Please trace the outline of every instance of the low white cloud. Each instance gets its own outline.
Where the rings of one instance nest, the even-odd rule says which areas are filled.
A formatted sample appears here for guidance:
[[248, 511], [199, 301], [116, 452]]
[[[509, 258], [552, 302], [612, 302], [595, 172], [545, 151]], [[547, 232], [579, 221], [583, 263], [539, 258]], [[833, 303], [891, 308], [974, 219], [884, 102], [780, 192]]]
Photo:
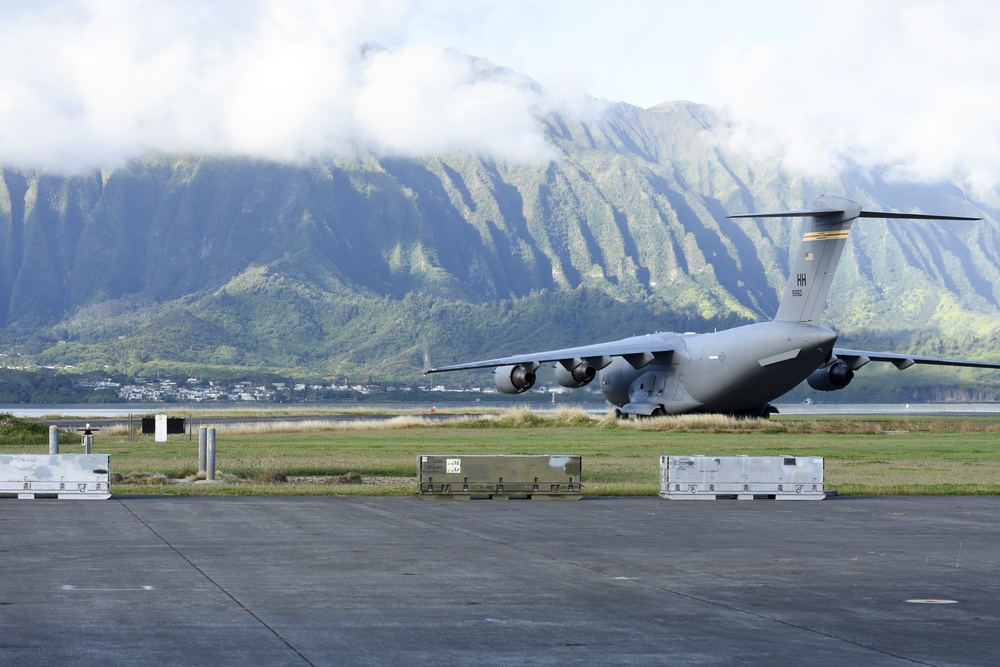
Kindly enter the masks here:
[[59, 2], [43, 0], [40, 4], [0, 7], [0, 165], [64, 171], [116, 166], [147, 151], [235, 154], [290, 160], [345, 154], [360, 149], [407, 156], [444, 152], [483, 153], [516, 160], [543, 159], [549, 155], [536, 118], [552, 109], [553, 102], [527, 80], [434, 45], [408, 43], [405, 32], [413, 7], [405, 0], [305, 0], [293, 3], [280, 0], [197, 2], [193, 0], [83, 0]]
[[728, 137], [730, 145], [755, 155], [779, 155], [788, 170], [809, 175], [833, 175], [848, 165], [879, 172], [889, 178], [910, 181], [933, 181], [958, 177], [981, 192], [996, 187], [1000, 180], [1000, 39], [1000, 12], [994, 2], [985, 1], [839, 0], [828, 3], [822, 19], [783, 45], [747, 42], [730, 44], [716, 55], [712, 67], [712, 83], [727, 101], [734, 124]]
[[530, 81], [508, 70], [497, 69], [454, 52], [428, 47], [410, 47], [402, 52], [381, 52], [371, 56], [354, 109], [355, 117], [364, 142], [383, 152], [403, 154], [424, 154], [436, 152], [477, 152], [504, 156], [517, 160], [532, 160], [549, 155], [550, 150], [538, 129], [537, 116], [545, 112], [544, 99]]
[[[739, 2], [664, 5], [660, 0], [631, 0], [623, 5], [554, 3], [418, 0], [37, 0], [31, 3], [0, 3], [0, 165], [63, 171], [117, 166], [148, 151], [249, 155], [287, 161], [341, 155], [364, 149], [403, 157], [457, 151], [522, 161], [550, 158], [538, 119], [555, 110], [577, 118], [592, 118], [597, 108], [579, 89], [610, 78], [657, 91], [681, 69], [705, 70], [704, 63], [663, 56], [652, 48], [672, 41], [633, 37], [671, 27], [700, 58], [714, 48], [714, 30], [747, 35], [715, 52], [710, 68], [715, 100], [725, 100], [733, 121], [730, 133], [715, 138], [753, 156], [778, 156], [788, 170], [808, 175], [833, 175], [850, 165], [902, 180], [960, 179], [982, 191], [1000, 184], [1000, 33], [1000, 6], [990, 0], [825, 0], [798, 14], [799, 3], [769, 0], [756, 9]], [[446, 48], [454, 43], [471, 55], [492, 55], [499, 63], [524, 69], [519, 75]], [[521, 74], [544, 79], [544, 89]]]

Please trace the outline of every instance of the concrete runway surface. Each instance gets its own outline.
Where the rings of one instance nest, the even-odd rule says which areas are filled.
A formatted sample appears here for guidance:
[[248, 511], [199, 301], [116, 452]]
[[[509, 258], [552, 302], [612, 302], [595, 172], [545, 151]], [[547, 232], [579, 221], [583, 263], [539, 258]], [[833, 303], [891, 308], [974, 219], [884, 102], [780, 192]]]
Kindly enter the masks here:
[[117, 497], [107, 501], [0, 500], [0, 665], [780, 665], [1000, 665], [1000, 497], [843, 497], [811, 502], [751, 501], [680, 502], [651, 498], [586, 498], [579, 502], [427, 500], [395, 497]]

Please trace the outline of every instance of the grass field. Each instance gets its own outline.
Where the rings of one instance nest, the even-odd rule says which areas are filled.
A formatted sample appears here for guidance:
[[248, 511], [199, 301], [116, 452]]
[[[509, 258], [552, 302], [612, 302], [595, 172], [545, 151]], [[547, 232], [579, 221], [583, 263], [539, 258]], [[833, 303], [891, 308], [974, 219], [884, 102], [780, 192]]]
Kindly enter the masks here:
[[[98, 434], [94, 451], [112, 454], [112, 470], [123, 477], [112, 486], [115, 494], [332, 494], [407, 495], [416, 493], [416, 456], [423, 454], [572, 454], [582, 456], [584, 495], [657, 495], [660, 455], [784, 455], [825, 457], [827, 489], [843, 494], [1000, 494], [1000, 419], [911, 418], [890, 421], [847, 418], [756, 420], [734, 420], [722, 417], [661, 418], [623, 423], [574, 411], [545, 414], [516, 409], [494, 417], [467, 416], [445, 424], [407, 415], [386, 421], [219, 425], [217, 432], [217, 469], [225, 485], [175, 483], [170, 480], [197, 478], [197, 436], [172, 436], [168, 443], [154, 443], [150, 437], [130, 443], [126, 432]], [[47, 444], [6, 443], [0, 435], [0, 453], [48, 453]], [[79, 444], [62, 447], [64, 453], [80, 452]]]

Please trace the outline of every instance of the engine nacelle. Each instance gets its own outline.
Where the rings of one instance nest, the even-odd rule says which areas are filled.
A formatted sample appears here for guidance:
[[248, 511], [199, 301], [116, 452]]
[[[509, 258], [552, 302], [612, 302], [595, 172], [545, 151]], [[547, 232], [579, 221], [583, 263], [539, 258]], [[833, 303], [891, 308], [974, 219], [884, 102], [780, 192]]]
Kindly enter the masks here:
[[494, 382], [497, 389], [502, 392], [508, 394], [519, 394], [528, 391], [535, 383], [536, 376], [533, 371], [522, 365], [510, 365], [497, 367], [494, 371]]
[[847, 364], [839, 360], [824, 368], [820, 368], [813, 372], [807, 379], [808, 384], [814, 389], [822, 391], [832, 391], [845, 388], [852, 380], [854, 376], [854, 372]]
[[569, 388], [578, 388], [586, 385], [592, 381], [596, 376], [597, 372], [595, 368], [586, 362], [581, 361], [571, 369], [567, 369], [562, 363], [555, 364], [555, 376], [556, 380], [561, 386]]

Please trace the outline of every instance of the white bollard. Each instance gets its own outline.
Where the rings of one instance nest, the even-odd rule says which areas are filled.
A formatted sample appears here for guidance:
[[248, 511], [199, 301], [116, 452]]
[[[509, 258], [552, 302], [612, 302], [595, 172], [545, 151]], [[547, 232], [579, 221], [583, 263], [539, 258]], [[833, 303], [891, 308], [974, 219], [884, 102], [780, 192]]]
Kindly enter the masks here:
[[206, 473], [207, 445], [207, 435], [208, 427], [200, 427], [199, 432], [199, 465], [198, 472], [202, 474]]
[[57, 425], [51, 425], [49, 428], [49, 454], [52, 455], [59, 454], [59, 433]]
[[212, 428], [208, 430], [207, 436], [206, 459], [206, 470], [205, 472], [207, 480], [215, 480], [216, 470], [216, 430]]

